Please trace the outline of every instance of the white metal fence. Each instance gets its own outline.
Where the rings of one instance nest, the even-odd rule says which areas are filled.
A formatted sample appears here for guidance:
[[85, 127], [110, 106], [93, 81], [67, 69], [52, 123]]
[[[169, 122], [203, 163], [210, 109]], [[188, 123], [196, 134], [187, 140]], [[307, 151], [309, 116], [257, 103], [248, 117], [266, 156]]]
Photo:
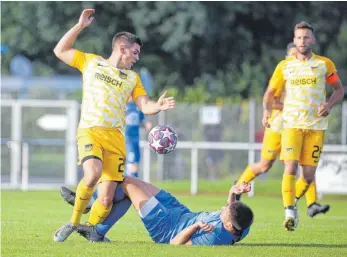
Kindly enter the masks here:
[[[32, 100], [1, 100], [1, 181], [3, 189], [49, 189], [56, 188], [62, 185], [76, 185], [80, 176], [80, 172], [77, 166], [76, 128], [79, 117], [79, 104], [74, 101]], [[219, 174], [211, 174], [218, 179], [223, 179], [236, 172], [240, 173], [247, 164], [255, 161], [261, 147], [258, 137], [262, 130], [260, 122], [261, 116], [261, 106], [254, 101], [238, 105], [224, 106], [221, 110], [221, 126], [212, 127], [212, 137], [207, 127], [201, 124], [199, 117], [200, 105], [187, 105], [179, 104], [175, 110], [148, 117], [155, 124], [169, 124], [175, 129], [179, 137], [177, 148], [173, 153], [165, 156], [153, 154], [147, 145], [143, 131], [141, 144], [142, 152], [141, 175], [145, 181], [158, 180], [190, 180], [190, 189], [192, 194], [198, 193], [198, 179], [212, 179], [205, 162], [208, 155], [220, 156], [220, 163], [219, 171], [212, 171]], [[324, 153], [347, 153], [347, 104], [337, 106], [329, 118], [330, 125], [327, 135]], [[38, 120], [51, 115], [66, 117], [67, 129], [53, 130], [43, 129]]]

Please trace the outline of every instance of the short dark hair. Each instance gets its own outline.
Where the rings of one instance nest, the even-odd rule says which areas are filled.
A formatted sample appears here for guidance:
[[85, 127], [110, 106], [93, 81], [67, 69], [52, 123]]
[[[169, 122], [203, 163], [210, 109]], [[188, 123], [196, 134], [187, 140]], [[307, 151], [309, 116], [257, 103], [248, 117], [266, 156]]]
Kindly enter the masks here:
[[294, 33], [297, 29], [307, 29], [312, 30], [310, 31], [314, 34], [315, 31], [312, 25], [304, 21], [303, 21], [299, 22], [299, 23], [295, 25], [294, 29]]
[[254, 215], [251, 209], [245, 204], [239, 201], [234, 201], [229, 205], [230, 211], [230, 217], [233, 228], [237, 231], [241, 231], [249, 227], [253, 222]]
[[127, 43], [132, 45], [132, 44], [136, 43], [141, 46], [143, 45], [143, 44], [140, 38], [134, 34], [133, 34], [129, 32], [119, 32], [113, 37], [112, 44], [112, 49], [113, 49], [116, 42], [120, 40], [123, 40], [127, 42]]

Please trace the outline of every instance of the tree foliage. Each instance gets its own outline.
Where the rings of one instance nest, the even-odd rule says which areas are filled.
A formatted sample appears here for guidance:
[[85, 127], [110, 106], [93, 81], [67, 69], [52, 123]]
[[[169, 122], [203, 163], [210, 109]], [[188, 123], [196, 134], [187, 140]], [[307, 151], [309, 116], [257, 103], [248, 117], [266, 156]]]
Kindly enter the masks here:
[[[285, 47], [292, 39], [294, 25], [304, 19], [314, 25], [317, 30], [317, 43], [314, 49], [318, 54], [327, 55], [335, 62], [339, 70], [347, 71], [347, 3], [343, 2], [1, 2], [1, 15], [2, 43], [8, 44], [9, 52], [2, 57], [2, 74], [9, 74], [9, 64], [12, 57], [20, 53], [25, 55], [33, 62], [35, 75], [77, 74], [77, 71], [60, 62], [54, 55], [52, 51], [55, 45], [65, 32], [77, 22], [82, 9], [89, 7], [96, 8], [95, 22], [80, 35], [74, 47], [84, 51], [97, 53], [106, 57], [110, 56], [112, 36], [118, 31], [125, 30], [135, 33], [141, 37], [145, 44], [142, 50], [140, 63], [137, 67], [146, 66], [153, 75], [155, 84], [154, 92], [158, 95], [165, 88], [176, 88], [178, 94], [182, 99], [207, 102], [214, 101], [217, 97], [244, 98], [251, 96], [261, 96], [275, 65], [285, 56]], [[343, 81], [347, 81], [346, 72], [340, 72]]]

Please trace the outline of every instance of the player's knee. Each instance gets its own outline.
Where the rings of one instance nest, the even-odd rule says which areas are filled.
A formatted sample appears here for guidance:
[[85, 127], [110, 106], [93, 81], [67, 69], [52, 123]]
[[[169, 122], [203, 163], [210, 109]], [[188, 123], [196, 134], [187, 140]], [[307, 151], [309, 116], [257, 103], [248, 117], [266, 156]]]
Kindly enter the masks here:
[[298, 162], [296, 161], [291, 160], [289, 161], [285, 161], [285, 173], [292, 175], [295, 175], [297, 171], [298, 167]]
[[107, 208], [111, 206], [113, 204], [113, 200], [114, 196], [112, 195], [113, 196], [109, 195], [102, 195], [104, 196], [99, 196], [99, 200], [102, 205]]
[[311, 184], [315, 178], [314, 174], [302, 174], [303, 179], [309, 184]]
[[140, 179], [133, 177], [125, 177], [122, 183], [122, 185], [126, 185], [130, 184], [134, 185], [138, 185], [142, 186], [144, 184]]
[[261, 174], [268, 172], [272, 166], [272, 161], [266, 160], [264, 162], [263, 160], [260, 164], [260, 168], [259, 170]]
[[84, 175], [84, 179], [87, 186], [95, 186], [101, 176], [102, 172], [102, 164], [100, 165], [99, 163], [95, 162], [91, 162], [86, 165], [83, 165]]

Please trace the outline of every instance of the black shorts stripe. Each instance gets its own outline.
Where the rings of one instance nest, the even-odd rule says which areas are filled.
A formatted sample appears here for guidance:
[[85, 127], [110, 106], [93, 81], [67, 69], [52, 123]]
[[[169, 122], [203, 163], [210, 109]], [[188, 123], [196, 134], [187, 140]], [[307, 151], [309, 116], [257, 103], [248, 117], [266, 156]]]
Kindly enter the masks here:
[[82, 159], [81, 164], [82, 164], [86, 161], [90, 159], [97, 159], [101, 161], [102, 163], [102, 161], [98, 156], [90, 155], [91, 156], [87, 156]]

